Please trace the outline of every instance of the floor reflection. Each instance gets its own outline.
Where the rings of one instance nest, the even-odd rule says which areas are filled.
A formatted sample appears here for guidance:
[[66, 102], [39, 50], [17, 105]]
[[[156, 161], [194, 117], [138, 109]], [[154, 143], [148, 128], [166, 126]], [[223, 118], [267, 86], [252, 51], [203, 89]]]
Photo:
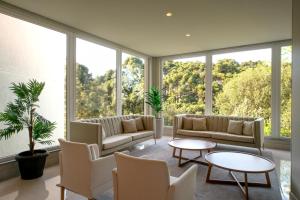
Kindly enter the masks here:
[[281, 160], [280, 163], [280, 173], [279, 175], [281, 187], [283, 195], [283, 198], [287, 200], [289, 199], [290, 188], [291, 178], [291, 161], [285, 160]]

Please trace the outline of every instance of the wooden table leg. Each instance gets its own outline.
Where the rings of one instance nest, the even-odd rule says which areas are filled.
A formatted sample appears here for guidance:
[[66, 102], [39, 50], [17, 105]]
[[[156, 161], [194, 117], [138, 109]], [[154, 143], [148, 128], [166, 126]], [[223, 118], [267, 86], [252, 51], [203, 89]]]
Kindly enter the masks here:
[[248, 190], [248, 178], [247, 173], [244, 173], [244, 180], [245, 178], [244, 183], [245, 181], [244, 190], [245, 194], [243, 195], [245, 195], [245, 199], [248, 200], [249, 199]]
[[200, 150], [200, 157], [202, 157], [202, 150]]
[[267, 171], [265, 174], [266, 178], [267, 185], [266, 183], [267, 187], [271, 187], [271, 183], [270, 179], [269, 174]]
[[212, 165], [210, 164], [209, 163], [208, 168], [206, 179], [206, 182], [209, 182], [210, 181], [210, 177]]
[[182, 154], [182, 149], [179, 149], [179, 160], [178, 165], [180, 168], [181, 164]]
[[175, 146], [173, 149], [173, 157], [175, 157], [176, 150]]

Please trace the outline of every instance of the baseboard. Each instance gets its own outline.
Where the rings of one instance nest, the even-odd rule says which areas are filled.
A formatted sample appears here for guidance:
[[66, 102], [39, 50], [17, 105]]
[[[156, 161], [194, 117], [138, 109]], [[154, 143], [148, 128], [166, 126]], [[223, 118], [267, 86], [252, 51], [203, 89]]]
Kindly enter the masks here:
[[[11, 161], [3, 163], [0, 164], [0, 172], [1, 170], [0, 177], [0, 182], [15, 177], [20, 176], [19, 171], [17, 163], [15, 160], [11, 160]], [[49, 151], [49, 155], [47, 158], [46, 162], [45, 167], [49, 167], [55, 165], [57, 165], [59, 162], [59, 150], [55, 150], [50, 152]]]
[[290, 200], [298, 200], [298, 199], [291, 191], [290, 194]]

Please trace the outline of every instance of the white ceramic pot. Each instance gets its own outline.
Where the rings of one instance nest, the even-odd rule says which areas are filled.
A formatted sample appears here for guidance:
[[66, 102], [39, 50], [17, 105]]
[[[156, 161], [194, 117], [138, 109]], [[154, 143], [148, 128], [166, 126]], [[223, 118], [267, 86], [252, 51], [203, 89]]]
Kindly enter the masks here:
[[155, 127], [154, 131], [155, 129], [155, 134], [156, 138], [161, 138], [163, 134], [164, 123], [164, 119], [162, 118], [156, 118], [155, 121]]

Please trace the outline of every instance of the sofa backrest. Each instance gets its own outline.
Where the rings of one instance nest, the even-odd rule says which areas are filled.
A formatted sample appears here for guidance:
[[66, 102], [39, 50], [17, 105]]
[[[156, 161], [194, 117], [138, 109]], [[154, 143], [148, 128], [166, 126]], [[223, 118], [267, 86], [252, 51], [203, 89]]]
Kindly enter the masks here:
[[104, 134], [102, 135], [105, 137], [107, 137], [123, 133], [122, 120], [126, 120], [131, 119], [138, 117], [139, 116], [131, 115], [126, 115], [122, 116], [118, 116], [99, 118], [87, 119], [79, 120], [82, 122], [101, 123]]
[[249, 121], [253, 121], [257, 118], [247, 117], [243, 117], [219, 116], [207, 115], [203, 115], [187, 114], [186, 117], [192, 117], [201, 118], [205, 117], [207, 121], [206, 122], [208, 131], [225, 132], [227, 132], [229, 121], [230, 120], [236, 120]]

